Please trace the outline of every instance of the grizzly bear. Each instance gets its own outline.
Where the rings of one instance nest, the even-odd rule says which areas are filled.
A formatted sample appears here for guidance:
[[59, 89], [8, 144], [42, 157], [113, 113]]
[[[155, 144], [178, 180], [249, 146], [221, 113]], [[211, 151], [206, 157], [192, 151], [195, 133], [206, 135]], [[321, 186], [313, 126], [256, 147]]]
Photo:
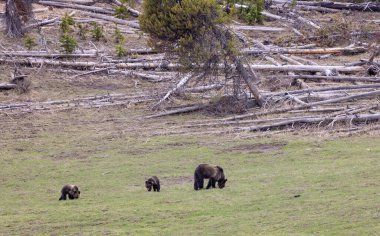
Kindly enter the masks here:
[[224, 175], [223, 169], [219, 166], [207, 164], [201, 164], [195, 169], [194, 178], [194, 190], [198, 190], [203, 188], [204, 183], [204, 179], [209, 179], [208, 185], [207, 185], [206, 189], [208, 189], [211, 187], [215, 188], [215, 185], [217, 181], [218, 183], [218, 187], [222, 189], [223, 188], [225, 187], [225, 184], [227, 180]]
[[148, 191], [151, 191], [153, 187], [154, 192], [155, 191], [160, 192], [160, 182], [157, 176], [153, 176], [151, 177], [147, 180], [145, 181], [145, 185]]
[[60, 196], [59, 200], [67, 200], [66, 196], [67, 194], [70, 200], [77, 199], [78, 199], [80, 195], [80, 191], [78, 187], [75, 185], [68, 185], [70, 184], [63, 186], [63, 188], [61, 190], [61, 198]]

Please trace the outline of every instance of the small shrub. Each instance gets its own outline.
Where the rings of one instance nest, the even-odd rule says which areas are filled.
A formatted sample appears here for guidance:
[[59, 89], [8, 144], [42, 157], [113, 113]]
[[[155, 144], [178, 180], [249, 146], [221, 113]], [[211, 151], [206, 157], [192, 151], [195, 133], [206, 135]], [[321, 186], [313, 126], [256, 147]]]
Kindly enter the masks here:
[[63, 34], [60, 38], [60, 42], [62, 50], [64, 53], [69, 54], [73, 53], [78, 45], [76, 39], [72, 36], [66, 33], [67, 34]]
[[114, 35], [115, 43], [116, 43], [120, 44], [125, 42], [125, 37], [119, 29], [119, 27], [118, 29], [116, 26]]
[[92, 36], [93, 39], [97, 41], [98, 41], [103, 38], [104, 38], [104, 33], [103, 26], [99, 26], [95, 21], [93, 24], [93, 29], [91, 30]]
[[62, 33], [69, 33], [71, 29], [70, 25], [71, 26], [74, 26], [75, 25], [75, 21], [74, 21], [73, 17], [66, 13], [65, 13], [64, 17], [62, 19], [60, 26]]
[[33, 47], [37, 46], [36, 41], [35, 43], [35, 38], [29, 35], [27, 35], [23, 38], [25, 39], [23, 40], [25, 48], [27, 48], [27, 50], [31, 50]]
[[126, 50], [123, 45], [120, 43], [121, 44], [117, 44], [115, 47], [115, 52], [117, 56], [117, 57], [121, 57], [126, 56], [128, 51], [127, 52], [127, 48]]
[[117, 18], [123, 19], [127, 19], [129, 15], [127, 7], [124, 5], [120, 5], [122, 6], [119, 6], [113, 9], [115, 10], [114, 16]]
[[[263, 22], [264, 18], [262, 14], [262, 12], [264, 9], [265, 0], [250, 0], [246, 1], [236, 0], [228, 0], [228, 4], [233, 6], [231, 12], [233, 15], [237, 15], [239, 17], [238, 18], [242, 19], [248, 23], [248, 24], [261, 23]], [[247, 7], [241, 7], [237, 9], [235, 7], [235, 3], [246, 6]]]

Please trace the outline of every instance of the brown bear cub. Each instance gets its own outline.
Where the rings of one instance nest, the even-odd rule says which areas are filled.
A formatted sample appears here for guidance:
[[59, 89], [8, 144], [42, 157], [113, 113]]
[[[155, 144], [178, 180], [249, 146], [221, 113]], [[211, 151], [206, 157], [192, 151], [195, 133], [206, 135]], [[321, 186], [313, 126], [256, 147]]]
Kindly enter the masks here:
[[64, 185], [61, 191], [61, 198], [60, 196], [59, 200], [66, 200], [67, 198], [66, 196], [67, 194], [70, 200], [77, 199], [78, 199], [80, 195], [80, 191], [78, 187], [75, 185]]
[[223, 169], [219, 166], [212, 165], [208, 164], [201, 164], [195, 169], [194, 178], [194, 190], [198, 190], [203, 188], [204, 183], [204, 179], [210, 179], [206, 188], [208, 189], [211, 187], [215, 188], [215, 185], [217, 181], [218, 183], [218, 187], [221, 188], [221, 189], [225, 187], [225, 184], [227, 180], [224, 175]]
[[151, 177], [147, 180], [145, 181], [145, 185], [148, 191], [151, 191], [153, 187], [154, 192], [155, 191], [160, 192], [160, 182], [158, 178], [159, 177], [153, 176]]

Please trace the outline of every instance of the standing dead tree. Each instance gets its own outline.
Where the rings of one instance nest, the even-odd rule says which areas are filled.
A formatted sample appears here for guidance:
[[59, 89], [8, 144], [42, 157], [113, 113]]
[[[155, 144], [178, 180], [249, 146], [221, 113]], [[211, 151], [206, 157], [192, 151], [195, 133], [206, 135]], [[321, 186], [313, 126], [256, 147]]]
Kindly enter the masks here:
[[34, 0], [6, 0], [5, 11], [6, 36], [14, 38], [15, 37], [19, 37], [23, 36], [24, 32], [23, 31], [23, 24], [24, 24], [29, 20], [32, 15], [32, 1]]

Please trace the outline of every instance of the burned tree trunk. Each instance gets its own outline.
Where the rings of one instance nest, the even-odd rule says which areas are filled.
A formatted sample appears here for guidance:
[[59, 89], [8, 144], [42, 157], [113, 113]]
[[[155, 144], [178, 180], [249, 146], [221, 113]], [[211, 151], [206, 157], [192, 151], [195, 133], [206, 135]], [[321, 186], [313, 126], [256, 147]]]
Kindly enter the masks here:
[[23, 24], [27, 22], [32, 15], [32, 1], [34, 0], [6, 0], [5, 13], [6, 33], [8, 37], [19, 37], [23, 36], [23, 27], [22, 29]]

